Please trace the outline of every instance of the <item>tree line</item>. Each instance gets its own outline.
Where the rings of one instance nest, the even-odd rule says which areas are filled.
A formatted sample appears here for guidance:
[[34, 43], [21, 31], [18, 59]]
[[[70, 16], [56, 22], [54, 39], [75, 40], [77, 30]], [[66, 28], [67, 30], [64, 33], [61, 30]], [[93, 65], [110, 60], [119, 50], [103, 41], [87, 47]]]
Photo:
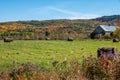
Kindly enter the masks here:
[[5, 37], [11, 37], [15, 39], [24, 39], [28, 40], [26, 39], [35, 40], [33, 39], [38, 40], [42, 40], [47, 38], [55, 40], [63, 39], [67, 39], [69, 37], [73, 37], [75, 39], [84, 39], [84, 38], [86, 39], [90, 38], [90, 33], [99, 25], [106, 25], [110, 24], [115, 26], [119, 26], [120, 24], [119, 17], [118, 17], [114, 15], [115, 16], [110, 16], [106, 17], [106, 16], [99, 18], [88, 20], [68, 20], [64, 19], [58, 20], [53, 20], [37, 21], [34, 20], [30, 21], [22, 21], [10, 22], [0, 23], [0, 39], [3, 39]]

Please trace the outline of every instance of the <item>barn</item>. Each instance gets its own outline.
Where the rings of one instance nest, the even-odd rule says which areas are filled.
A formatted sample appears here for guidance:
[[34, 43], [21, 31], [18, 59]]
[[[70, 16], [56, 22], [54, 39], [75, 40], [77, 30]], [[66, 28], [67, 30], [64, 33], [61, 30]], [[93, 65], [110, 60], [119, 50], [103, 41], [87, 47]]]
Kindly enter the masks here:
[[100, 38], [104, 35], [106, 34], [110, 35], [116, 30], [116, 26], [104, 25], [99, 25], [91, 34], [90, 36], [92, 40], [93, 39], [94, 39], [97, 34], [98, 38]]

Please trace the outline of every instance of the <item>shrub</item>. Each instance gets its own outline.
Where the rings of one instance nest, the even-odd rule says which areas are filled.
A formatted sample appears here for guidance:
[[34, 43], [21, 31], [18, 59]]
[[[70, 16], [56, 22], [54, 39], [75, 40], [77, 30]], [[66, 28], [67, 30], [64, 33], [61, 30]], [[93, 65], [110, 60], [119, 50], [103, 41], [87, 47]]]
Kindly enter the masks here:
[[77, 60], [73, 60], [69, 62], [67, 61], [59, 62], [57, 61], [53, 61], [53, 67], [51, 68], [42, 67], [35, 64], [31, 62], [29, 62], [25, 63], [18, 67], [14, 67], [13, 69], [8, 71], [0, 72], [0, 80], [119, 80], [120, 78], [120, 61], [118, 60], [112, 60], [114, 61], [106, 60], [102, 60], [92, 56], [88, 56], [90, 57], [84, 57], [82, 62], [80, 62]]

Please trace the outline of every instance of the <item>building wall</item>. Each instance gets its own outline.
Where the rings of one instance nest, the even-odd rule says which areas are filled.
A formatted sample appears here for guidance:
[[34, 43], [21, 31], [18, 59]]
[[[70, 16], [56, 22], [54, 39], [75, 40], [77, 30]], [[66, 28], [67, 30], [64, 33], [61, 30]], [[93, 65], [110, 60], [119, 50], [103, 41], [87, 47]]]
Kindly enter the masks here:
[[93, 33], [98, 34], [105, 34], [105, 32], [100, 26], [96, 28], [93, 32]]

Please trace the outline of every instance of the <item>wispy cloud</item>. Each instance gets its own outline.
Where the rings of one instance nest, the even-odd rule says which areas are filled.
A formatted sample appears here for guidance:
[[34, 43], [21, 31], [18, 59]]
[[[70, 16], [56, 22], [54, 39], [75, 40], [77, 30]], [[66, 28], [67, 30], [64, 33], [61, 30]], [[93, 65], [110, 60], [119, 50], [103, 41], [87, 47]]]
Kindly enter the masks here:
[[62, 13], [72, 15], [78, 15], [78, 13], [66, 10], [54, 7], [48, 7], [48, 9]]
[[91, 14], [86, 14], [72, 11], [67, 10], [54, 7], [48, 7], [48, 9], [59, 12], [62, 14], [66, 14], [70, 16], [67, 18], [72, 19], [88, 19], [95, 18], [101, 15]]
[[[61, 9], [61, 8], [53, 7], [53, 6], [48, 6], [48, 7], [45, 7], [41, 9], [41, 8], [39, 8], [37, 10], [42, 11], [42, 14], [46, 15], [45, 14], [48, 14], [52, 12], [52, 13], [55, 13], [56, 15], [54, 15], [54, 17], [55, 19], [62, 18], [64, 19], [65, 18], [66, 19], [67, 18], [67, 19], [91, 19], [91, 18], [95, 18], [101, 15], [96, 15], [96, 14], [84, 14], [84, 13], [80, 13], [80, 12], [74, 12], [74, 11], [70, 11], [65, 9]], [[63, 17], [59, 16], [59, 15], [65, 15]], [[55, 16], [57, 17], [55, 18]], [[58, 15], [57, 15], [58, 14]]]

